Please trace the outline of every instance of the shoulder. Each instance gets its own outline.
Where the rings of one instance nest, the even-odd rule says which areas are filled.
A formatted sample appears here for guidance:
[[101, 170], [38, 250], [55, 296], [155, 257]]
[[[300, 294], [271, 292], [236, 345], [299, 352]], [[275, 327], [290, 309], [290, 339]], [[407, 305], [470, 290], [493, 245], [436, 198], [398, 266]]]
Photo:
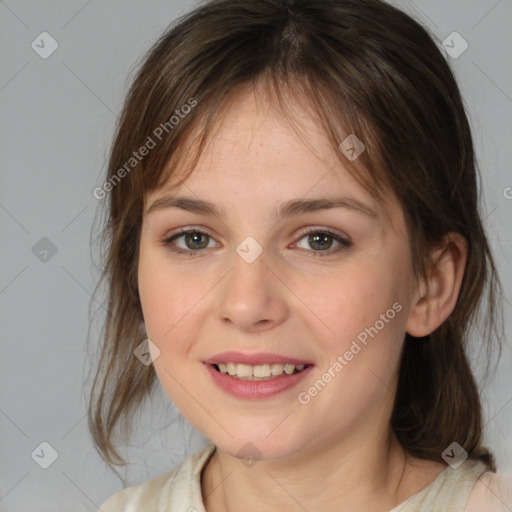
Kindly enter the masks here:
[[101, 512], [118, 512], [136, 510], [145, 511], [145, 507], [152, 501], [158, 500], [164, 489], [170, 485], [181, 467], [181, 465], [176, 468], [157, 477], [147, 481], [139, 485], [128, 487], [115, 494], [105, 501], [99, 508]]
[[139, 485], [126, 488], [107, 499], [98, 509], [102, 512], [157, 512], [170, 510], [171, 504], [174, 508], [184, 502], [194, 501], [201, 499], [200, 484], [200, 472], [214, 450], [215, 445], [210, 445], [204, 449], [191, 454], [177, 467]]
[[509, 512], [512, 508], [512, 481], [509, 479], [495, 473], [490, 472], [486, 472], [482, 474], [473, 487], [466, 506], [465, 512], [480, 512], [484, 510], [487, 512]]
[[[495, 505], [489, 502], [489, 496], [483, 491], [488, 483], [487, 469], [484, 463], [478, 460], [468, 459], [455, 468], [448, 465], [433, 479], [429, 485], [392, 510], [391, 512], [445, 512], [463, 511], [468, 512], [511, 512], [506, 508], [489, 508]], [[475, 484], [481, 479], [480, 485]]]

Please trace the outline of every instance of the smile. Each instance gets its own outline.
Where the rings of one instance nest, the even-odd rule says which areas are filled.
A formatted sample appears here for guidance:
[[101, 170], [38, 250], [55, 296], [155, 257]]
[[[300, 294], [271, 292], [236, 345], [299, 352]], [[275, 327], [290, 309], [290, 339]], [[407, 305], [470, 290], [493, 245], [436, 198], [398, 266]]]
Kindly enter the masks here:
[[202, 361], [214, 385], [224, 393], [240, 399], [265, 399], [280, 394], [297, 386], [315, 367], [312, 360], [299, 358], [288, 355], [264, 352], [252, 353], [232, 351], [217, 354]]
[[279, 363], [252, 365], [240, 363], [227, 362], [229, 363], [222, 363], [214, 364], [214, 366], [220, 373], [231, 376], [236, 379], [254, 381], [262, 381], [271, 380], [284, 374], [291, 375], [303, 371], [307, 365], [301, 364], [296, 365], [289, 363]]

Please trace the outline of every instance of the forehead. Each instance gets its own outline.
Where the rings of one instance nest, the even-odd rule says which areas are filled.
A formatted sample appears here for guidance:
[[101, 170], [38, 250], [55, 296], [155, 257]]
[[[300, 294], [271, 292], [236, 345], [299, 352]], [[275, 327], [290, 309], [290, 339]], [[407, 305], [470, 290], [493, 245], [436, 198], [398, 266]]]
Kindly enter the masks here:
[[193, 196], [218, 203], [235, 203], [238, 198], [245, 201], [249, 199], [253, 206], [298, 197], [329, 197], [343, 195], [366, 204], [384, 214], [398, 205], [388, 190], [382, 190], [381, 200], [386, 207], [367, 191], [347, 168], [349, 161], [331, 142], [311, 109], [304, 108], [300, 97], [287, 102], [285, 115], [267, 95], [251, 88], [242, 88], [226, 102], [204, 147], [195, 166], [191, 167], [201, 128], [197, 125], [182, 142], [183, 150], [179, 158], [169, 162], [166, 171], [166, 182], [148, 195], [148, 203], [164, 194]]

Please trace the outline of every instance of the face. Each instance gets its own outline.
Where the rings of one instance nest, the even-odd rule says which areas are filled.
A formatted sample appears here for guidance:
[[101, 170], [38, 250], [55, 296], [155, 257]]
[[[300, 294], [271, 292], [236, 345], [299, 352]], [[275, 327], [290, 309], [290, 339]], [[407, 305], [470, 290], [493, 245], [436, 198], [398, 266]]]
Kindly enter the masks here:
[[[221, 449], [235, 456], [248, 447], [264, 459], [285, 459], [343, 442], [351, 445], [388, 432], [400, 356], [410, 305], [413, 279], [407, 233], [402, 208], [388, 191], [385, 210], [352, 178], [314, 120], [296, 104], [293, 115], [302, 129], [302, 137], [268, 105], [256, 102], [252, 91], [238, 94], [223, 123], [192, 174], [181, 183], [176, 178], [148, 196], [141, 232], [138, 274], [140, 298], [148, 337], [160, 352], [153, 364], [165, 392], [190, 423]], [[209, 202], [215, 213], [197, 205], [193, 201]], [[315, 199], [330, 200], [334, 206], [311, 202]]]

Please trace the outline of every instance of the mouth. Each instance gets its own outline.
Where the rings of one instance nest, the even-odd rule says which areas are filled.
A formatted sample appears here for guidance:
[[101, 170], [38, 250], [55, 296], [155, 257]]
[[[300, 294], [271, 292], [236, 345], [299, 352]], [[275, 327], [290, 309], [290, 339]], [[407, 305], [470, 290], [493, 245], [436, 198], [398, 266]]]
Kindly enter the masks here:
[[238, 352], [225, 352], [208, 359], [203, 362], [214, 384], [224, 392], [241, 399], [260, 399], [269, 398], [294, 388], [310, 373], [314, 366], [313, 362], [282, 355], [266, 353], [250, 354]]
[[212, 364], [213, 368], [218, 372], [238, 380], [255, 381], [266, 381], [275, 379], [284, 375], [293, 375], [301, 372], [311, 365], [307, 364], [277, 363], [267, 364], [252, 365], [240, 363], [228, 362], [224, 363]]

